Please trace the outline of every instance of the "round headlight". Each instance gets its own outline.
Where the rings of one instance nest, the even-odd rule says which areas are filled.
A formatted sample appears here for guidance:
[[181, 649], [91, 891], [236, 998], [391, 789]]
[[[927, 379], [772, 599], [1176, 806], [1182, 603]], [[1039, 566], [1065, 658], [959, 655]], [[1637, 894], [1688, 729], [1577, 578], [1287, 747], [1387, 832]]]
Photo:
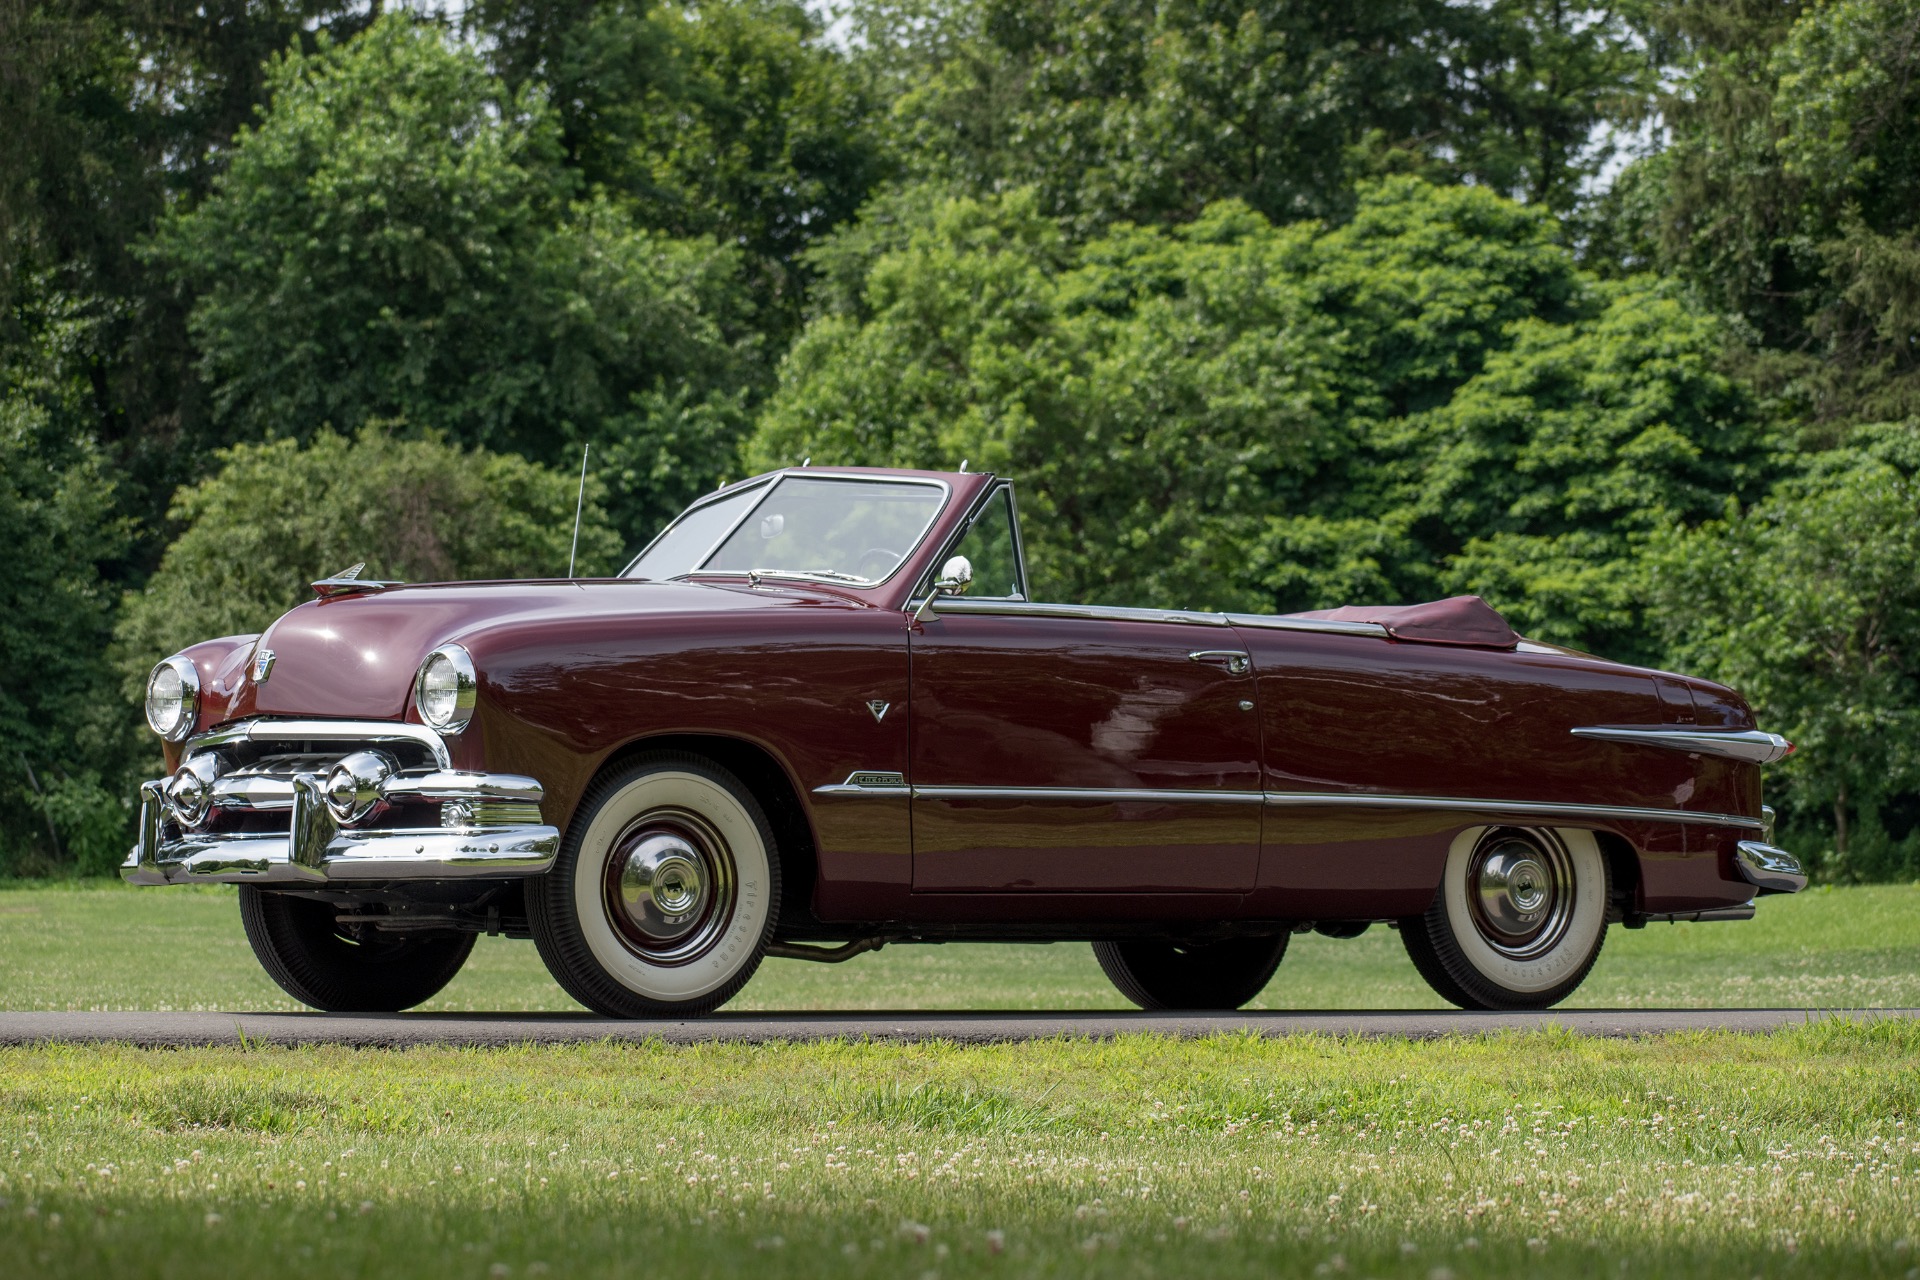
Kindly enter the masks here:
[[457, 733], [464, 729], [472, 716], [477, 690], [477, 679], [473, 662], [466, 650], [458, 644], [446, 644], [434, 650], [423, 663], [416, 677], [415, 704], [423, 723], [443, 733]]
[[198, 672], [193, 663], [181, 655], [174, 655], [159, 663], [150, 675], [146, 688], [145, 711], [148, 724], [155, 733], [170, 742], [183, 740], [192, 732], [198, 712], [200, 688]]

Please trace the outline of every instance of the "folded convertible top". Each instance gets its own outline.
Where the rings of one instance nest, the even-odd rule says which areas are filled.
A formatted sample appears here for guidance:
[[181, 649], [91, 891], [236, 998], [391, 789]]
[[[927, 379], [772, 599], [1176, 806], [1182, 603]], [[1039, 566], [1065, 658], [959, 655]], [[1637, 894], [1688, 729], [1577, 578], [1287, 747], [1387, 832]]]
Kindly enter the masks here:
[[1508, 649], [1515, 648], [1520, 638], [1501, 615], [1476, 595], [1464, 595], [1421, 604], [1398, 606], [1351, 606], [1286, 615], [1292, 617], [1373, 623], [1382, 626], [1392, 638], [1401, 641]]

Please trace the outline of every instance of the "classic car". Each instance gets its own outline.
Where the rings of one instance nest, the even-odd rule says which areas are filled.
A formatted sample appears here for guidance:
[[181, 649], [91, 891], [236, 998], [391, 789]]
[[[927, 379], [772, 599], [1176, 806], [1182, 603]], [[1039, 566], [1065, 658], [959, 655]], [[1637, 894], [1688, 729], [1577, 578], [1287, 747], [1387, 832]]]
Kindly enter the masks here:
[[455, 976], [481, 933], [532, 939], [558, 984], [589, 1009], [624, 1018], [705, 1013], [735, 995], [767, 956], [838, 961], [891, 942], [1088, 941], [1120, 992], [1146, 1009], [1238, 1008], [1263, 990], [1297, 932], [1353, 938], [1375, 923], [1397, 929], [1416, 968], [1441, 995], [1464, 1008], [1547, 1008], [1576, 990], [1613, 925], [1749, 919], [1757, 896], [1804, 888], [1801, 865], [1773, 844], [1759, 767], [1792, 751], [1727, 687], [1525, 640], [1479, 598], [1273, 616], [1032, 601], [1012, 483], [991, 474], [799, 467], [743, 480], [701, 498], [612, 579], [398, 584], [339, 574], [260, 634], [208, 640], [158, 663], [145, 707], [172, 772], [141, 787], [139, 838], [123, 874], [136, 885], [235, 882], [246, 936], [269, 975], [297, 999], [324, 1010], [399, 1010], [424, 1002]]

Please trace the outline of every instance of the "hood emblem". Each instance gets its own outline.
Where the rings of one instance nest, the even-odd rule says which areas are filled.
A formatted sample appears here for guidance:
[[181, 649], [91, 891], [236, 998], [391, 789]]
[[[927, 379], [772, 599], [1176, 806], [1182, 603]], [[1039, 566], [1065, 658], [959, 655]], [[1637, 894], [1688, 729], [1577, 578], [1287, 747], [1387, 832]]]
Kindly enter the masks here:
[[890, 703], [882, 700], [872, 700], [867, 702], [867, 706], [877, 722], [882, 721], [890, 708]]
[[252, 665], [252, 679], [255, 684], [262, 684], [268, 679], [276, 659], [276, 655], [274, 651], [268, 648], [263, 648], [256, 651]]

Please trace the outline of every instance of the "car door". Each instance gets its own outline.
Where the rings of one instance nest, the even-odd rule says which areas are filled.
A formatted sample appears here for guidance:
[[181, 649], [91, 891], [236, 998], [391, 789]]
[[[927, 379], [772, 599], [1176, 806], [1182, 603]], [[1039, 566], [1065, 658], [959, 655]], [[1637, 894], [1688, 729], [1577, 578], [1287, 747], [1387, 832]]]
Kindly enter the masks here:
[[911, 633], [910, 768], [915, 893], [1244, 892], [1253, 888], [1258, 868], [1261, 815], [1259, 718], [1249, 660], [1234, 631], [1219, 616], [1029, 603], [1011, 490], [1004, 484], [989, 493], [954, 549], [975, 563], [975, 595], [937, 599]]

